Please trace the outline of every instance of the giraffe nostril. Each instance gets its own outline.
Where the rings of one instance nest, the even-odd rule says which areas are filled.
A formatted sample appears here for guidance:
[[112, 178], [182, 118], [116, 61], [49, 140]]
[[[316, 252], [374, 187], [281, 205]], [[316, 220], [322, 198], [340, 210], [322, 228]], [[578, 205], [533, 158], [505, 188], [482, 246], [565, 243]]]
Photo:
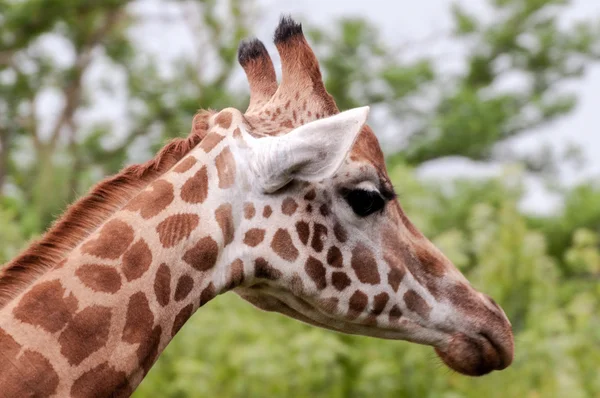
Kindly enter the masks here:
[[499, 370], [505, 369], [507, 367], [512, 363], [514, 352], [514, 347], [512, 339], [512, 333], [509, 338], [508, 338], [502, 334], [495, 336], [491, 333], [484, 331], [477, 334], [487, 343], [488, 343], [494, 351], [496, 355], [496, 361], [498, 362], [494, 367], [494, 369]]

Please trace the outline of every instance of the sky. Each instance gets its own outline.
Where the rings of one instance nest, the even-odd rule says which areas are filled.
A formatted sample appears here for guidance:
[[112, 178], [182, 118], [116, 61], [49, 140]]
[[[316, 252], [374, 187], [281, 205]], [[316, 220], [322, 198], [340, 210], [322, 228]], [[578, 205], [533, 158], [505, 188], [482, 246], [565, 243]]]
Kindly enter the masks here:
[[[327, 0], [261, 0], [260, 5], [267, 11], [262, 17], [257, 36], [268, 43], [281, 13], [289, 13], [301, 21], [306, 20], [322, 26], [339, 17], [348, 16], [366, 17], [377, 26], [386, 42], [392, 46], [411, 44], [418, 47], [420, 43], [435, 55], [456, 51], [451, 43], [439, 40], [431, 47], [431, 37], [443, 37], [451, 28], [450, 12], [451, 0], [421, 0], [417, 1], [397, 0]], [[572, 114], [510, 143], [520, 150], [527, 151], [548, 143], [559, 151], [571, 142], [580, 145], [587, 162], [583, 167], [562, 167], [559, 176], [562, 183], [572, 185], [600, 174], [600, 64], [588, 69], [583, 79], [568, 84], [568, 88], [579, 95], [579, 104]], [[499, 172], [501, 168], [496, 165], [483, 166], [463, 159], [447, 159], [426, 165], [418, 172], [426, 178], [441, 178], [462, 175], [487, 175]], [[523, 210], [542, 213], [555, 210], [559, 203], [544, 187], [543, 183], [535, 178], [526, 178], [529, 193], [522, 204]], [[578, 20], [595, 17], [600, 22], [600, 0], [575, 0], [563, 17], [563, 23], [568, 24]], [[484, 18], [491, 17], [483, 0], [461, 0], [460, 4]], [[270, 49], [275, 63], [279, 63], [276, 53], [271, 45]]]

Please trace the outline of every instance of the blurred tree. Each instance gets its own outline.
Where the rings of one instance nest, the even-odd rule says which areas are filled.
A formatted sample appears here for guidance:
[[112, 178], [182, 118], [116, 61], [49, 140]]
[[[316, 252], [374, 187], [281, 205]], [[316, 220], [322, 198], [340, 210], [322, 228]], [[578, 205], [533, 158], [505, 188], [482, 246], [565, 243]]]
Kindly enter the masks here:
[[384, 121], [403, 130], [395, 136], [405, 139], [405, 145], [389, 158], [391, 162], [404, 161], [413, 165], [448, 156], [461, 156], [480, 161], [501, 160], [521, 160], [533, 171], [550, 170], [554, 160], [546, 151], [522, 157], [501, 144], [511, 138], [531, 131], [569, 113], [576, 104], [576, 97], [563, 89], [565, 82], [582, 76], [590, 62], [600, 60], [600, 23], [582, 21], [565, 27], [559, 22], [563, 11], [573, 2], [568, 0], [489, 0], [491, 20], [486, 21], [456, 3], [453, 7], [454, 30], [449, 36], [457, 46], [467, 50], [461, 62], [465, 67], [457, 73], [445, 71], [441, 62], [426, 57], [410, 61], [403, 60], [402, 56], [426, 53], [431, 43], [415, 43], [409, 52], [406, 47], [397, 50], [383, 44], [374, 27], [362, 19], [344, 19], [330, 32], [314, 30], [312, 36], [325, 56], [321, 58], [328, 88], [343, 109], [366, 103], [380, 106], [388, 116]]
[[[564, 204], [558, 212], [549, 216], [529, 216], [529, 222], [532, 227], [541, 230], [547, 238], [549, 253], [558, 260], [564, 260], [572, 243], [577, 240], [576, 231], [587, 230], [591, 233], [600, 236], [600, 188], [597, 183], [587, 183], [568, 189], [563, 189]], [[585, 277], [577, 267], [572, 267], [572, 262], [565, 262], [561, 261], [562, 269], [566, 276], [574, 276]], [[600, 277], [598, 272], [596, 277]]]
[[[161, 74], [158, 60], [140, 49], [130, 31], [145, 20], [142, 4], [125, 1], [55, 1], [50, 8], [46, 2], [36, 0], [18, 1], [0, 1], [0, 167], [0, 191], [18, 199], [13, 202], [16, 221], [21, 225], [26, 236], [36, 234], [45, 229], [60, 210], [100, 176], [118, 171], [131, 154], [132, 148], [143, 147], [150, 137], [153, 144], [146, 151], [160, 147], [165, 139], [189, 130], [189, 121], [200, 105], [218, 107], [239, 105], [244, 96], [225, 89], [231, 79], [239, 40], [246, 36], [252, 19], [252, 2], [232, 0], [218, 10], [216, 0], [164, 2], [162, 7], [174, 7], [176, 16], [190, 29], [198, 47], [196, 54], [187, 54], [173, 61], [174, 72]], [[107, 102], [120, 102], [125, 109], [122, 121], [99, 120], [91, 123], [84, 115], [92, 111], [103, 94]], [[60, 107], [57, 117], [43, 118], [43, 109], [50, 103], [59, 103]], [[101, 68], [105, 75], [92, 74], [93, 67]], [[211, 67], [218, 73], [209, 73]]]

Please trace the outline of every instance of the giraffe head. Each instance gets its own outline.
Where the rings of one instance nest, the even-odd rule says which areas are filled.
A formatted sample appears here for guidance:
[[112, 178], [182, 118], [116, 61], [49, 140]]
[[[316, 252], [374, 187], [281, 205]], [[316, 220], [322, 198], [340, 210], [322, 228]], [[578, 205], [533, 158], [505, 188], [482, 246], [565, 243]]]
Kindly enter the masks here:
[[324, 86], [317, 60], [302, 32], [301, 25], [284, 17], [276, 31], [274, 40], [282, 62], [282, 80], [277, 84], [273, 64], [263, 44], [255, 39], [240, 44], [239, 60], [247, 75], [251, 91], [250, 105], [244, 114], [232, 109], [223, 110], [215, 119], [225, 120], [234, 137], [232, 147], [243, 197], [243, 215], [235, 229], [241, 244], [236, 250], [254, 269], [235, 290], [242, 297], [262, 309], [279, 312], [307, 323], [340, 332], [416, 342], [433, 346], [441, 359], [452, 369], [467, 375], [481, 375], [507, 367], [513, 359], [513, 337], [510, 323], [500, 307], [489, 297], [475, 290], [453, 265], [409, 220], [403, 211], [387, 174], [383, 155], [375, 135], [366, 124], [368, 106], [340, 113]]

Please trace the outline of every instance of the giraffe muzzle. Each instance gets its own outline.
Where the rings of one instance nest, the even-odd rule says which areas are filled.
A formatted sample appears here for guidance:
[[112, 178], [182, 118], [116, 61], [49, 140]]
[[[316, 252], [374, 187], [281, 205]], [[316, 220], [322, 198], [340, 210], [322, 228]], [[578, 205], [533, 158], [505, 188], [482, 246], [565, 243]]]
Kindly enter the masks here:
[[469, 336], [463, 333], [458, 333], [452, 336], [448, 345], [444, 348], [435, 348], [436, 352], [443, 362], [452, 369], [462, 374], [473, 376], [481, 376], [489, 373], [495, 370], [501, 370], [507, 368], [512, 362], [514, 354], [514, 343], [512, 331], [508, 322], [506, 325], [491, 325], [473, 336]]

